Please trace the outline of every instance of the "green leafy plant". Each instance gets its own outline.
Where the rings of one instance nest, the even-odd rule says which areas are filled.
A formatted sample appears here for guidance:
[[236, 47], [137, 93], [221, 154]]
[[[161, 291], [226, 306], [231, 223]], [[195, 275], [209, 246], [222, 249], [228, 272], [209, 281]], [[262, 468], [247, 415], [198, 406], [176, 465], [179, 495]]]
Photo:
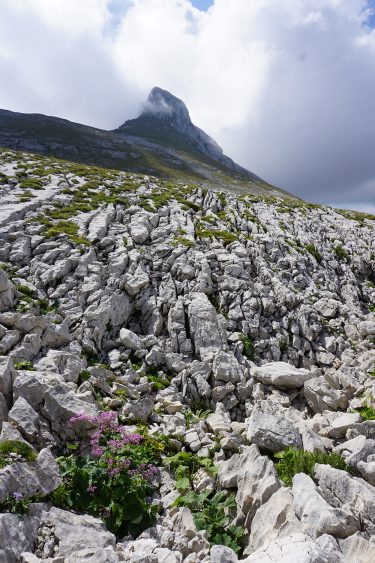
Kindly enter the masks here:
[[197, 529], [206, 531], [208, 539], [212, 545], [224, 545], [231, 548], [238, 555], [242, 550], [241, 540], [244, 536], [244, 531], [243, 527], [229, 525], [231, 519], [229, 515], [230, 510], [236, 508], [235, 495], [233, 494], [228, 495], [224, 492], [213, 492], [208, 490], [198, 493], [191, 491], [176, 500], [175, 505], [188, 507], [192, 512]]
[[88, 513], [102, 518], [110, 531], [121, 537], [127, 534], [137, 534], [152, 524], [157, 510], [150, 500], [156, 486], [155, 479], [158, 471], [155, 463], [160, 463], [165, 446], [162, 441], [152, 437], [142, 428], [139, 433], [128, 433], [127, 428], [118, 423], [117, 413], [110, 411], [94, 416], [82, 414], [71, 418], [71, 424], [80, 424], [84, 423], [96, 426], [97, 430], [91, 436], [89, 442], [82, 440], [77, 450], [70, 455], [57, 458], [64, 482], [52, 495], [52, 501], [59, 506]]
[[255, 347], [253, 342], [249, 336], [245, 334], [241, 334], [241, 341], [243, 345], [243, 355], [248, 359], [254, 362], [256, 353]]
[[187, 428], [190, 428], [193, 424], [197, 424], [200, 420], [204, 420], [212, 413], [212, 409], [197, 409], [194, 411], [191, 409], [187, 409], [184, 414]]
[[170, 385], [170, 380], [164, 372], [159, 372], [156, 367], [150, 365], [147, 369], [146, 375], [149, 382], [152, 383], [152, 387], [154, 391], [162, 390], [166, 388]]
[[194, 474], [198, 471], [199, 468], [203, 468], [213, 475], [216, 474], [217, 470], [213, 462], [210, 458], [206, 458], [200, 457], [195, 454], [188, 452], [180, 452], [172, 456], [164, 459], [164, 463], [173, 473], [176, 479], [176, 488], [181, 492], [185, 492], [190, 488]]
[[289, 347], [289, 342], [288, 338], [284, 338], [279, 341], [279, 347], [281, 352], [283, 353], [287, 352], [287, 351]]
[[25, 442], [20, 441], [16, 440], [6, 440], [0, 443], [0, 469], [16, 461], [12, 454], [16, 454], [21, 457], [23, 461], [28, 461], [30, 462], [35, 460], [37, 456], [31, 446]]
[[29, 510], [29, 506], [32, 500], [24, 497], [20, 492], [14, 492], [10, 495], [9, 495], [1, 507], [4, 512], [9, 512], [15, 514], [23, 515], [28, 514]]
[[273, 456], [279, 460], [276, 465], [276, 469], [279, 477], [286, 485], [291, 486], [293, 477], [296, 473], [305, 473], [312, 477], [313, 475], [314, 467], [316, 463], [323, 464], [327, 464], [335, 468], [350, 471], [344, 460], [338, 454], [321, 452], [315, 453], [292, 448], [289, 448], [281, 452], [277, 453]]

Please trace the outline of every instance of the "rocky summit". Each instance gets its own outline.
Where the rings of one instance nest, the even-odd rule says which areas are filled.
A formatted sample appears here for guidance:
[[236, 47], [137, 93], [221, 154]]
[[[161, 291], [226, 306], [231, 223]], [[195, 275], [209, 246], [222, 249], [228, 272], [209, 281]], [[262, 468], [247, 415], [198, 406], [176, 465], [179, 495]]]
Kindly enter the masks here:
[[[193, 183], [178, 183], [155, 176], [94, 167], [2, 148], [0, 162], [0, 561], [10, 563], [114, 562], [155, 563], [371, 563], [375, 559], [375, 216], [306, 203], [277, 194], [231, 193]], [[182, 126], [187, 124], [184, 106], [165, 108], [165, 95], [156, 90], [151, 96], [152, 118], [157, 109]], [[206, 138], [189, 129], [195, 140], [205, 143]], [[137, 122], [127, 126], [135, 137]]]

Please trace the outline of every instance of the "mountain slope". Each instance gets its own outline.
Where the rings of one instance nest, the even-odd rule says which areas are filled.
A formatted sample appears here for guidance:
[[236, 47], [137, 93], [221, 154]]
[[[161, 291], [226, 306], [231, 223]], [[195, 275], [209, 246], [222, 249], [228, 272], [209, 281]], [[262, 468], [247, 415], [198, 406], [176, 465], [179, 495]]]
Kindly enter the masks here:
[[215, 187], [243, 192], [276, 195], [282, 194], [291, 197], [288, 193], [270, 185], [252, 173], [234, 163], [208, 135], [192, 124], [185, 104], [170, 93], [155, 87], [151, 92], [142, 114], [136, 119], [130, 120], [114, 131], [107, 131], [68, 121], [63, 119], [36, 114], [22, 114], [0, 109], [0, 146], [18, 150], [26, 150], [83, 163], [153, 175], [185, 183], [195, 183], [209, 187]]
[[375, 217], [346, 211], [348, 217], [328, 207], [283, 199], [231, 194], [119, 171], [102, 169], [9, 150], [0, 150], [0, 561], [34, 561], [189, 562], [374, 561], [375, 491], [374, 443], [375, 439]]

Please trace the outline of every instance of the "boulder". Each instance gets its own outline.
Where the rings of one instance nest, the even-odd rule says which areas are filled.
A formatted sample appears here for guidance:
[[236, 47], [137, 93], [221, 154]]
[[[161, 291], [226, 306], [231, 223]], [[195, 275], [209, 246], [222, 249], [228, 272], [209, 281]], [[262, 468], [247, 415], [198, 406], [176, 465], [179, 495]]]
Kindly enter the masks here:
[[54, 458], [49, 449], [45, 448], [38, 455], [35, 461], [31, 462], [19, 462], [13, 463], [0, 470], [0, 504], [4, 502], [9, 495], [18, 492], [27, 497], [35, 495], [45, 496], [52, 492], [62, 483], [59, 468]]
[[294, 476], [293, 481], [293, 506], [296, 514], [301, 521], [302, 531], [307, 534], [315, 538], [323, 534], [328, 534], [340, 538], [345, 538], [360, 530], [360, 522], [351, 513], [341, 509], [332, 507], [321, 497], [315, 484], [309, 476], [303, 473]]
[[271, 362], [258, 367], [253, 368], [251, 372], [252, 376], [263, 384], [272, 385], [279, 388], [288, 389], [294, 389], [302, 387], [306, 381], [314, 377], [314, 374], [308, 370], [304, 369], [299, 369], [285, 362]]
[[289, 447], [302, 448], [302, 441], [300, 433], [294, 424], [284, 417], [265, 414], [255, 410], [246, 422], [247, 424], [247, 437], [250, 442], [262, 448], [271, 452], [277, 452]]

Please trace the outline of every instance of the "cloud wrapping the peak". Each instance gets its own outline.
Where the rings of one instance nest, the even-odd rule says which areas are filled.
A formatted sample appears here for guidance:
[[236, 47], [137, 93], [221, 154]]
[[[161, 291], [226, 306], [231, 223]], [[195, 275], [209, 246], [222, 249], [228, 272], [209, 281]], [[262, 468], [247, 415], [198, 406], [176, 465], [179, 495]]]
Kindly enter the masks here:
[[158, 85], [170, 91], [185, 102], [195, 123], [213, 136], [230, 156], [262, 177], [303, 197], [317, 201], [373, 204], [375, 199], [375, 113], [372, 108], [375, 95], [375, 31], [367, 25], [370, 4], [362, 0], [216, 0], [206, 13], [195, 8], [188, 0], [32, 0], [3, 0], [0, 4], [0, 71], [2, 78], [0, 107], [20, 111], [48, 113], [109, 129], [136, 115], [152, 87]]

